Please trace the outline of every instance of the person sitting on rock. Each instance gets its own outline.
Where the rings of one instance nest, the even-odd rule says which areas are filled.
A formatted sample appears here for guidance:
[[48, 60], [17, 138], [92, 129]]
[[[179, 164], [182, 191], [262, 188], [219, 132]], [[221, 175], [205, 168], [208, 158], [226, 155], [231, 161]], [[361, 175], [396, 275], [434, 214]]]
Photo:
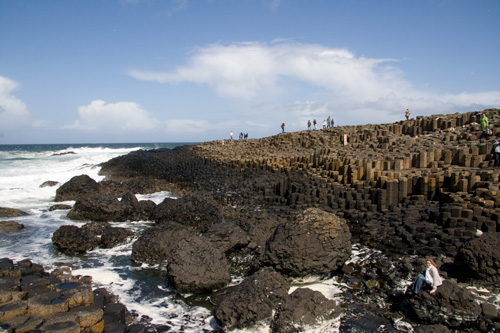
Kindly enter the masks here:
[[439, 274], [436, 263], [431, 259], [426, 259], [426, 265], [427, 267], [425, 271], [425, 275], [419, 273], [414, 283], [412, 284], [411, 289], [415, 294], [418, 294], [422, 288], [422, 287], [427, 286], [431, 286], [432, 288], [430, 292], [432, 294], [436, 292], [437, 288], [442, 284], [442, 280]]

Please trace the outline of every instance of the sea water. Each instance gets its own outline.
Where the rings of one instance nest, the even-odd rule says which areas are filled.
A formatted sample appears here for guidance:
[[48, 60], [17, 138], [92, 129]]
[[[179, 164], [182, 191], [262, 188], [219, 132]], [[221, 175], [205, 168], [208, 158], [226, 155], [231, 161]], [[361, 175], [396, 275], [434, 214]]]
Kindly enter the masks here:
[[[149, 221], [112, 222], [114, 226], [129, 228], [138, 235], [128, 243], [111, 249], [96, 249], [83, 255], [71, 256], [60, 253], [53, 245], [51, 239], [54, 232], [62, 225], [73, 225], [82, 226], [82, 222], [72, 221], [66, 217], [68, 210], [48, 211], [53, 204], [57, 188], [75, 176], [85, 174], [97, 181], [104, 179], [99, 174], [100, 164], [113, 158], [139, 149], [172, 148], [182, 144], [176, 143], [157, 144], [48, 145], [0, 145], [0, 207], [16, 208], [26, 212], [30, 215], [13, 218], [0, 218], [0, 220], [13, 220], [24, 225], [24, 229], [14, 233], [0, 234], [0, 257], [12, 258], [15, 262], [28, 258], [35, 263], [42, 264], [48, 272], [60, 266], [70, 266], [74, 275], [91, 275], [95, 288], [102, 287], [119, 297], [119, 301], [125, 305], [139, 321], [171, 326], [171, 331], [196, 332], [213, 332], [219, 329], [218, 325], [208, 309], [193, 304], [189, 299], [189, 295], [181, 295], [170, 287], [166, 278], [165, 267], [134, 264], [131, 260], [132, 244], [141, 232], [153, 223]], [[298, 287], [306, 287], [322, 292], [327, 298], [342, 302], [341, 295], [347, 286], [337, 283], [335, 278], [324, 281], [312, 276], [310, 280], [304, 279], [293, 284], [290, 293]], [[308, 328], [309, 332], [337, 331], [340, 323], [339, 318]], [[173, 197], [168, 191], [150, 194], [136, 193], [139, 200], [151, 200], [158, 204], [168, 197]], [[351, 261], [363, 261], [373, 251], [354, 244]], [[240, 332], [269, 332], [269, 323], [260, 323], [253, 328]], [[40, 186], [47, 181], [57, 182], [56, 186]], [[63, 202], [72, 206], [73, 201]]]
[[[74, 275], [90, 275], [96, 287], [104, 287], [119, 297], [119, 301], [126, 305], [129, 310], [141, 320], [157, 324], [170, 325], [175, 332], [179, 330], [197, 332], [203, 330], [212, 331], [216, 326], [215, 322], [207, 309], [200, 307], [191, 307], [185, 304], [180, 296], [168, 286], [163, 267], [153, 267], [134, 265], [131, 260], [131, 251], [133, 242], [110, 249], [97, 249], [86, 254], [77, 256], [68, 256], [57, 251], [51, 241], [53, 233], [62, 225], [73, 225], [82, 226], [82, 222], [72, 221], [66, 217], [68, 210], [48, 211], [53, 204], [57, 188], [75, 176], [85, 174], [97, 181], [104, 179], [99, 174], [100, 164], [113, 158], [139, 149], [174, 148], [182, 143], [162, 143], [160, 144], [105, 144], [83, 145], [0, 145], [0, 207], [17, 208], [29, 214], [25, 216], [10, 218], [0, 218], [2, 220], [13, 220], [24, 225], [24, 229], [14, 233], [0, 234], [0, 257], [6, 257], [17, 261], [29, 259], [44, 266], [47, 272], [61, 266], [71, 266]], [[133, 222], [113, 222], [114, 226], [124, 227], [133, 230], [137, 235], [152, 223], [148, 221], [135, 221]], [[139, 200], [151, 200], [158, 204], [168, 197], [172, 197], [168, 191], [151, 194], [136, 194]], [[56, 186], [40, 186], [47, 181], [57, 182]], [[72, 205], [73, 201], [60, 203]]]

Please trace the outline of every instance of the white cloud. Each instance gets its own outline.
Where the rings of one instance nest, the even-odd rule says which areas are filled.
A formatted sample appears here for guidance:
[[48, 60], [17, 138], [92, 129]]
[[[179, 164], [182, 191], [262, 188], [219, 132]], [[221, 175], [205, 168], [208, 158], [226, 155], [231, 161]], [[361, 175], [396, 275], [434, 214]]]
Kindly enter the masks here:
[[402, 74], [400, 70], [386, 64], [395, 60], [389, 59], [382, 59], [356, 58], [350, 51], [343, 49], [332, 49], [317, 45], [288, 42], [268, 44], [248, 42], [227, 45], [215, 44], [196, 50], [189, 60], [189, 65], [180, 67], [172, 72], [160, 72], [133, 70], [129, 71], [129, 75], [137, 79], [169, 83], [190, 82], [203, 83], [212, 87], [222, 96], [247, 99], [263, 94], [268, 95], [272, 93], [276, 94], [283, 92], [283, 87], [278, 84], [280, 79], [288, 80], [293, 79], [309, 83], [336, 93], [361, 96], [368, 98], [389, 92], [395, 89], [402, 89], [410, 85], [402, 79]]
[[[415, 87], [410, 81], [405, 78], [405, 74], [397, 65], [398, 59], [358, 57], [349, 50], [330, 48], [314, 44], [303, 44], [281, 39], [269, 44], [256, 42], [236, 43], [225, 45], [221, 43], [213, 44], [194, 50], [190, 55], [187, 64], [169, 72], [130, 70], [129, 75], [137, 79], [174, 84], [188, 82], [204, 84], [215, 90], [220, 96], [257, 102], [261, 100], [283, 101], [279, 107], [274, 106], [274, 111], [278, 110], [283, 115], [291, 113], [305, 117], [322, 114], [326, 116], [332, 113], [341, 112], [347, 123], [358, 124], [369, 121], [375, 123], [396, 121], [402, 119], [404, 110], [411, 107], [414, 115], [428, 115], [438, 113], [472, 111], [466, 108], [481, 106], [490, 107], [500, 105], [500, 91], [452, 94], [442, 94]], [[290, 100], [299, 100], [298, 105], [290, 107]]]
[[20, 84], [6, 77], [0, 76], [0, 129], [12, 129], [19, 126], [28, 124], [30, 120], [30, 114], [25, 103], [12, 94], [19, 86]]
[[113, 132], [128, 131], [146, 131], [162, 127], [163, 123], [153, 117], [137, 103], [131, 102], [127, 102], [107, 103], [102, 100], [95, 100], [86, 106], [79, 106], [78, 111], [79, 119], [66, 128], [71, 128], [80, 129], [88, 131], [100, 131], [104, 130]]

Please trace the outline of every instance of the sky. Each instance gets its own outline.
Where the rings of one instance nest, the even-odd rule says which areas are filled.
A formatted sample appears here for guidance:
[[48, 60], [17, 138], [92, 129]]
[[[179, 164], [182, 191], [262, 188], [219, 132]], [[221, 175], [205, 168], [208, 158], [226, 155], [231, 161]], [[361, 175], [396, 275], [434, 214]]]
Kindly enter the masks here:
[[411, 117], [482, 110], [486, 108], [500, 108], [500, 0], [52, 0], [0, 0], [0, 144], [70, 143], [181, 142], [199, 142], [229, 138], [229, 132], [233, 130], [235, 139], [241, 131], [253, 139], [281, 133], [281, 123], [285, 123], [285, 131], [300, 131], [307, 129], [307, 121], [315, 119], [320, 123], [329, 116], [334, 117], [335, 125], [350, 125], [391, 123], [403, 120], [406, 108], [411, 109]]

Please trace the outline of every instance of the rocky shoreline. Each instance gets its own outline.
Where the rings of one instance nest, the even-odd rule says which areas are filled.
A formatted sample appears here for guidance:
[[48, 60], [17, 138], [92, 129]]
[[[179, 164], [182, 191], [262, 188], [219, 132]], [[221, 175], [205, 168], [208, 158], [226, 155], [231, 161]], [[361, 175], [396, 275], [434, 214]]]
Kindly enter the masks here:
[[[57, 190], [56, 201], [76, 200], [68, 214], [68, 218], [89, 222], [81, 227], [63, 228], [54, 233], [53, 242], [56, 248], [70, 256], [101, 246], [113, 246], [130, 240], [135, 235], [112, 227], [109, 221], [150, 220], [156, 224], [135, 239], [131, 256], [134, 262], [165, 265], [171, 286], [182, 293], [208, 294], [214, 315], [222, 330], [250, 327], [263, 319], [274, 332], [295, 332], [342, 314], [340, 331], [371, 331], [383, 325], [388, 331], [408, 331], [403, 322], [422, 332], [470, 331], [492, 331], [500, 328], [499, 308], [500, 244], [500, 168], [493, 168], [492, 140], [480, 140], [479, 112], [431, 116], [391, 124], [340, 127], [326, 130], [285, 133], [262, 139], [215, 141], [192, 146], [136, 152], [110, 160], [102, 165], [101, 172], [107, 179], [98, 183], [84, 175], [75, 177]], [[342, 306], [303, 287], [288, 295], [290, 280], [313, 275], [319, 279], [334, 276], [348, 287]], [[436, 294], [404, 295], [404, 285], [422, 271], [425, 257], [434, 257], [446, 281]], [[382, 251], [360, 264], [347, 263], [353, 245], [357, 243]], [[167, 190], [181, 197], [157, 205], [149, 201], [139, 201], [133, 193], [150, 193]], [[485, 110], [495, 133], [500, 132], [500, 114], [498, 109]], [[470, 285], [486, 288], [490, 291], [482, 295], [469, 289]], [[243, 281], [236, 286], [227, 286], [235, 275]]]

